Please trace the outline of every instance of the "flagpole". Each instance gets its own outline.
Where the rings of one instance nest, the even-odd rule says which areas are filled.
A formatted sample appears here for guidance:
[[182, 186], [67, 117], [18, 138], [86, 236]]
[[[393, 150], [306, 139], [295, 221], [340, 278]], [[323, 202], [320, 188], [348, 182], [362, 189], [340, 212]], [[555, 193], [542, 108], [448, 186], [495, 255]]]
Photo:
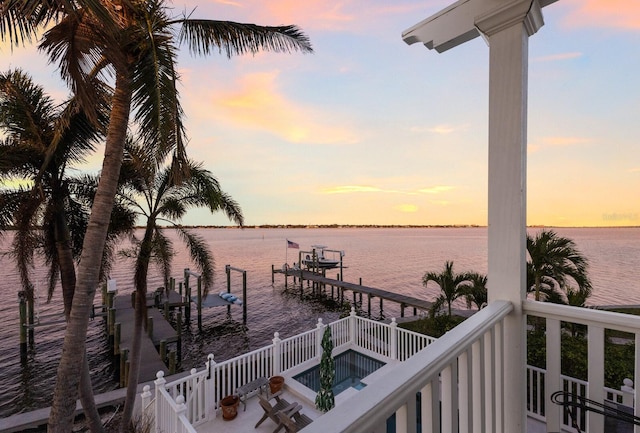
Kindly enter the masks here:
[[[285, 263], [288, 267], [288, 239], [286, 239], [285, 242], [285, 248], [286, 246], [285, 255]], [[286, 271], [286, 266], [285, 269]]]

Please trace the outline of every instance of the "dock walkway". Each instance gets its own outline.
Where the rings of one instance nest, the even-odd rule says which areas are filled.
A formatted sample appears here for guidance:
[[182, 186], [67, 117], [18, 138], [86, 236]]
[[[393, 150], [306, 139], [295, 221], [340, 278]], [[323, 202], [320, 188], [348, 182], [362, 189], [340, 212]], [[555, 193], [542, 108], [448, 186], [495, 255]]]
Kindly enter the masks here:
[[[167, 367], [156, 348], [163, 341], [169, 343], [178, 341], [178, 333], [164, 317], [158, 309], [154, 308], [147, 308], [147, 314], [148, 318], [152, 319], [152, 334], [144, 333], [141, 343], [141, 358], [138, 383], [145, 382], [154, 380], [159, 370], [167, 371]], [[116, 312], [115, 323], [120, 323], [120, 337], [119, 348], [120, 352], [131, 349], [133, 340], [133, 334], [135, 318], [135, 312], [131, 304], [131, 296], [123, 295], [115, 296], [114, 305]]]
[[353, 292], [355, 298], [356, 293], [367, 295], [369, 303], [368, 308], [370, 316], [371, 312], [371, 298], [375, 297], [380, 299], [380, 308], [382, 311], [382, 301], [386, 300], [398, 303], [401, 308], [401, 317], [404, 317], [404, 309], [409, 307], [414, 309], [414, 316], [417, 310], [428, 311], [434, 303], [428, 301], [376, 288], [329, 278], [317, 273], [301, 269], [287, 268], [286, 270], [273, 268], [271, 272], [276, 273], [284, 274], [285, 278], [289, 276], [300, 279], [301, 286], [303, 280], [311, 281], [326, 286], [331, 286], [336, 287], [342, 290], [348, 290]]

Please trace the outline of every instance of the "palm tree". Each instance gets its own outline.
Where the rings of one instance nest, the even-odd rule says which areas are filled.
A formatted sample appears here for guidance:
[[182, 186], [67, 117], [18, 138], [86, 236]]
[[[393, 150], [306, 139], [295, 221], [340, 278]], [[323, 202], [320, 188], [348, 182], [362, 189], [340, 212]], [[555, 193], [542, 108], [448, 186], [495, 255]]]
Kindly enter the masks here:
[[187, 159], [189, 177], [177, 182], [174, 173], [177, 160], [173, 159], [169, 166], [158, 169], [156, 162], [156, 156], [141, 145], [128, 140], [127, 153], [121, 176], [122, 188], [117, 197], [119, 201], [133, 209], [146, 220], [143, 239], [135, 242], [136, 255], [135, 274], [135, 285], [136, 293], [134, 335], [130, 357], [130, 369], [126, 400], [122, 418], [121, 431], [125, 431], [130, 423], [136, 396], [140, 358], [142, 332], [146, 314], [147, 275], [151, 262], [157, 263], [162, 269], [166, 287], [168, 287], [173, 250], [172, 241], [161, 230], [160, 223], [168, 224], [178, 233], [181, 240], [186, 244], [191, 258], [201, 272], [205, 295], [213, 281], [213, 258], [204, 239], [177, 224], [190, 208], [199, 207], [207, 207], [211, 212], [224, 211], [230, 220], [241, 226], [244, 220], [240, 207], [231, 197], [222, 191], [218, 182], [214, 176], [200, 165]]
[[452, 303], [459, 298], [465, 296], [465, 283], [470, 282], [470, 276], [468, 273], [460, 274], [455, 274], [453, 270], [453, 261], [446, 261], [444, 270], [440, 273], [428, 272], [423, 276], [423, 284], [426, 288], [429, 281], [435, 282], [440, 288], [441, 292], [432, 307], [432, 311], [437, 311], [445, 304], [447, 304], [448, 310], [448, 316], [452, 317]]
[[186, 42], [193, 53], [207, 55], [213, 50], [223, 51], [229, 56], [266, 50], [280, 52], [302, 51], [311, 53], [312, 49], [306, 36], [295, 26], [268, 27], [224, 21], [204, 20], [169, 16], [164, 0], [152, 0], [140, 2], [105, 2], [103, 7], [95, 0], [41, 2], [8, 0], [0, 22], [0, 32], [3, 38], [16, 39], [13, 34], [27, 34], [49, 18], [59, 18], [56, 25], [46, 32], [41, 46], [54, 62], [59, 62], [61, 72], [83, 104], [89, 107], [95, 98], [92, 91], [97, 78], [103, 77], [102, 72], [111, 71], [115, 81], [110, 119], [107, 133], [102, 171], [84, 241], [71, 313], [64, 340], [62, 357], [59, 366], [48, 430], [64, 432], [70, 430], [78, 381], [74, 365], [83, 352], [90, 311], [98, 280], [98, 266], [106, 237], [109, 220], [116, 193], [129, 117], [132, 107], [141, 138], [148, 148], [159, 146], [161, 159], [176, 150], [178, 173], [186, 170], [181, 109], [176, 84], [178, 77], [176, 70], [177, 44]]
[[[11, 225], [16, 228], [12, 245], [12, 253], [21, 276], [22, 285], [28, 299], [33, 300], [33, 286], [30, 275], [36, 253], [42, 256], [47, 267], [48, 279], [48, 301], [51, 299], [59, 277], [62, 287], [65, 316], [68, 320], [76, 282], [75, 261], [79, 256], [91, 204], [91, 179], [87, 177], [73, 177], [68, 175], [69, 167], [80, 162], [93, 151], [100, 134], [78, 108], [74, 98], [59, 106], [21, 70], [0, 74], [0, 130], [5, 134], [5, 140], [0, 141], [0, 180], [17, 179], [31, 186], [5, 187], [0, 192], [0, 221], [3, 227]], [[87, 360], [82, 363], [81, 398], [85, 413], [95, 432], [100, 428], [100, 418], [94, 403]], [[103, 256], [101, 272], [108, 272], [109, 254]], [[134, 219], [130, 216], [124, 220], [127, 229], [133, 226]], [[120, 232], [111, 232], [111, 242], [115, 241]]]
[[461, 290], [463, 291], [467, 306], [469, 309], [473, 304], [479, 310], [483, 308], [488, 304], [487, 276], [475, 273], [468, 274], [469, 281], [462, 284]]
[[[533, 291], [536, 301], [541, 300], [541, 293], [548, 300], [561, 300], [564, 292], [566, 296], [570, 293], [568, 289], [573, 283], [577, 284], [577, 292], [582, 297], [591, 295], [591, 284], [587, 274], [588, 260], [578, 250], [574, 242], [570, 239], [559, 236], [552, 230], [542, 230], [533, 237], [527, 234], [527, 249], [529, 256], [527, 264], [527, 287], [529, 291]], [[575, 298], [573, 302], [579, 302]], [[576, 297], [570, 295], [572, 299]]]

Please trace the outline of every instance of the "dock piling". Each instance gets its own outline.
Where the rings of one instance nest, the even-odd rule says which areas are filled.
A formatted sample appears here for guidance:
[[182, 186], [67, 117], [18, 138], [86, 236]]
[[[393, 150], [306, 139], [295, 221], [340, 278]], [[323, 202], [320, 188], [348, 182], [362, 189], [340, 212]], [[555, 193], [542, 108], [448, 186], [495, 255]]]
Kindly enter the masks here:
[[114, 355], [118, 355], [120, 352], [121, 332], [121, 323], [116, 323], [115, 326], [113, 351]]
[[19, 321], [20, 331], [20, 349], [21, 357], [24, 361], [26, 359], [27, 349], [27, 330], [26, 326], [27, 316], [27, 311], [26, 294], [23, 290], [18, 293], [19, 301], [19, 313], [20, 317]]
[[198, 315], [197, 319], [198, 323], [198, 329], [201, 333], [202, 329], [202, 280], [201, 276], [197, 276], [197, 311]]

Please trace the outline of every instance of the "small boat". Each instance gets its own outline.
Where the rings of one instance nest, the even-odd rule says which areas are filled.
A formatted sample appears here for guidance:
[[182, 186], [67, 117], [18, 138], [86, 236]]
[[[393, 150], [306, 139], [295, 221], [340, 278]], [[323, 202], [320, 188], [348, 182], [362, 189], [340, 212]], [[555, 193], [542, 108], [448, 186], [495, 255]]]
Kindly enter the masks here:
[[[307, 268], [332, 269], [341, 266], [342, 260], [344, 253], [343, 251], [333, 250], [329, 250], [327, 246], [321, 245], [312, 245], [312, 251], [308, 252], [300, 252], [305, 255], [301, 259], [302, 265]], [[332, 257], [327, 257], [325, 253], [330, 253]]]

